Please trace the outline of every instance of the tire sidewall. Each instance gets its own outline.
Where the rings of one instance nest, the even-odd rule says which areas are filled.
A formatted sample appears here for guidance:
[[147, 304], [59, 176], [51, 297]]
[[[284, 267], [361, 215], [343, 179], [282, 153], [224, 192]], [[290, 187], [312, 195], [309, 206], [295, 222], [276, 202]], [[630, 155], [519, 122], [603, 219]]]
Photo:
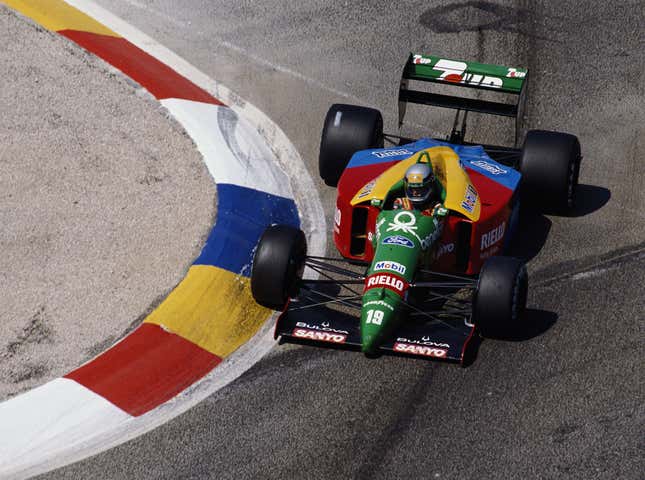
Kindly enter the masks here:
[[352, 105], [334, 104], [330, 108], [326, 115], [321, 136], [319, 159], [319, 172], [321, 177], [328, 186], [337, 186], [342, 174], [354, 153], [361, 150], [383, 147], [383, 120], [380, 111], [371, 108]]
[[281, 225], [275, 225], [267, 228], [263, 234], [255, 251], [251, 275], [251, 291], [256, 302], [263, 306], [277, 310], [283, 309], [289, 298], [297, 295], [299, 282], [302, 277], [306, 252], [306, 240], [303, 232], [299, 229], [294, 227]]
[[579, 174], [581, 156], [580, 151], [580, 143], [574, 135], [558, 132], [538, 130], [532, 130], [527, 133], [519, 163], [519, 169], [522, 175], [520, 190], [523, 204], [545, 212], [565, 212], [574, 206]]
[[473, 319], [481, 334], [486, 337], [503, 337], [508, 335], [517, 328], [525, 308], [528, 289], [528, 276], [524, 263], [517, 258], [497, 256], [487, 260], [481, 270], [475, 294], [473, 298]]

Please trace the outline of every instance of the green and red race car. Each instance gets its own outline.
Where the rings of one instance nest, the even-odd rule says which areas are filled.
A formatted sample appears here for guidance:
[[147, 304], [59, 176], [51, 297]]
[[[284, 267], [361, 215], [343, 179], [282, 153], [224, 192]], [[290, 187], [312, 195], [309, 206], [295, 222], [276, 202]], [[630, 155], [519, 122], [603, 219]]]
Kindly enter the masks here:
[[[464, 363], [469, 345], [477, 335], [502, 337], [521, 321], [526, 302], [528, 283], [526, 268], [521, 260], [503, 255], [514, 238], [522, 202], [549, 212], [564, 212], [574, 205], [581, 157], [579, 140], [573, 135], [548, 131], [528, 131], [521, 148], [466, 143], [464, 139], [468, 111], [515, 118], [517, 139], [528, 74], [526, 69], [452, 60], [411, 53], [405, 65], [399, 93], [399, 126], [403, 125], [408, 102], [457, 110], [453, 127], [447, 140], [429, 138], [413, 139], [383, 133], [382, 113], [371, 108], [334, 104], [327, 113], [322, 133], [319, 162], [320, 174], [325, 183], [338, 189], [333, 236], [340, 258], [307, 256], [304, 232], [290, 226], [272, 225], [263, 233], [255, 253], [251, 278], [252, 293], [259, 304], [281, 311], [274, 333], [284, 341], [356, 349], [370, 356], [391, 353]], [[403, 193], [402, 180], [411, 165], [429, 164], [442, 193], [434, 209], [396, 208]], [[512, 96], [512, 103], [429, 92], [427, 86], [436, 84], [495, 92]], [[319, 274], [315, 280], [303, 274], [306, 268]], [[411, 82], [424, 85], [425, 89], [410, 89]], [[394, 144], [385, 148], [385, 139]]]

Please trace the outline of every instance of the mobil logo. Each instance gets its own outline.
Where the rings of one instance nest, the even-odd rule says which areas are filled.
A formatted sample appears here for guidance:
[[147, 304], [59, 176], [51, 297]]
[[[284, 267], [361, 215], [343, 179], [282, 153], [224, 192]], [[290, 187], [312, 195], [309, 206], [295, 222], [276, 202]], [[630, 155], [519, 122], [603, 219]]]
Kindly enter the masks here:
[[390, 270], [403, 275], [405, 274], [407, 269], [406, 266], [394, 261], [380, 261], [375, 263], [373, 271], [386, 270]]

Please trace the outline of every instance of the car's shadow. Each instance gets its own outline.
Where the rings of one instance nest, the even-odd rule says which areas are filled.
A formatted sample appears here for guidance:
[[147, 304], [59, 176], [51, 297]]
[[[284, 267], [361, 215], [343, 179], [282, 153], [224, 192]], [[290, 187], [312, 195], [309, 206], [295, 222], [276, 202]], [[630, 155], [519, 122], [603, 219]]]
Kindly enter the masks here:
[[[502, 335], [497, 335], [489, 338], [506, 341], [517, 342], [526, 341], [540, 336], [550, 329], [556, 323], [558, 316], [556, 313], [539, 309], [527, 309], [524, 313], [516, 328], [508, 330]], [[477, 357], [481, 343], [483, 340], [478, 334], [469, 344], [467, 349], [464, 353], [463, 366], [467, 367], [473, 364]]]
[[526, 341], [540, 336], [550, 329], [556, 322], [558, 318], [557, 313], [539, 309], [534, 309], [528, 308], [524, 313], [515, 328], [510, 328], [502, 335], [498, 335], [494, 338], [500, 340], [518, 342]]
[[[519, 221], [512, 241], [506, 254], [522, 259], [526, 263], [539, 254], [545, 244], [551, 229], [552, 224], [551, 220], [531, 206], [523, 206], [520, 215]], [[564, 215], [547, 211], [548, 215], [559, 215], [572, 218], [588, 215], [602, 208], [610, 200], [611, 192], [607, 188], [584, 184], [578, 185], [575, 207]]]
[[611, 197], [611, 191], [604, 187], [585, 184], [579, 184], [577, 188], [576, 197], [576, 202], [573, 209], [564, 216], [570, 217], [580, 217], [588, 215], [600, 209], [607, 204]]
[[527, 262], [537, 256], [545, 244], [552, 226], [552, 221], [545, 216], [532, 210], [524, 209], [521, 212], [514, 236], [506, 254], [520, 259]]

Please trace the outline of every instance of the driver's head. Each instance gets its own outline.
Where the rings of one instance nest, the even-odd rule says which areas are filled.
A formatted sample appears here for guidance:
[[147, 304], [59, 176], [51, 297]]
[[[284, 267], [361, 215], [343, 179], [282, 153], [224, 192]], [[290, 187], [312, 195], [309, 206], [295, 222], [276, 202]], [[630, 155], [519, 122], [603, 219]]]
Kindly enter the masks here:
[[429, 164], [425, 163], [417, 163], [408, 168], [405, 174], [404, 185], [406, 195], [411, 202], [416, 205], [424, 204], [432, 196], [435, 185], [435, 177]]

